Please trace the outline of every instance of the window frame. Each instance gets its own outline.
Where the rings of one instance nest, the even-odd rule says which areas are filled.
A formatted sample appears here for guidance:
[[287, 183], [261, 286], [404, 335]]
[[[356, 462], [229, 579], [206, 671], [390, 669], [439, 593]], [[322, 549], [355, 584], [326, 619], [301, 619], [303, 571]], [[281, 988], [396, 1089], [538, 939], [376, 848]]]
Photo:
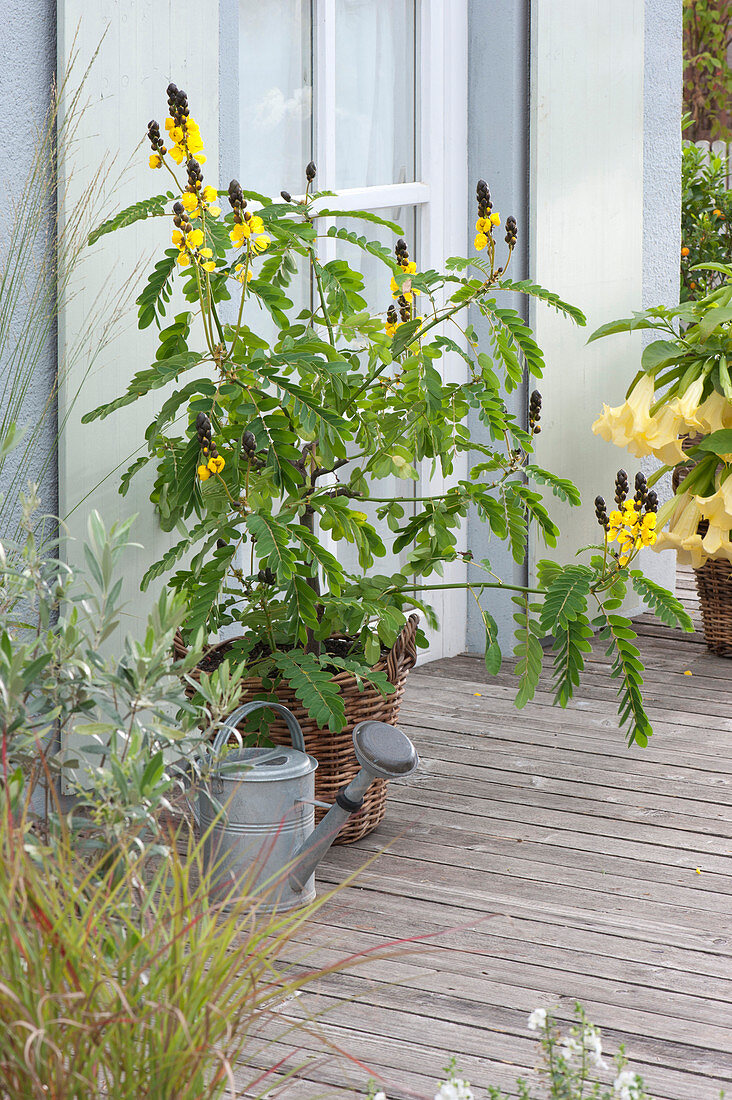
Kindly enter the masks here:
[[[416, 181], [337, 190], [338, 200], [325, 200], [344, 210], [382, 210], [397, 207], [415, 207], [419, 247], [411, 249], [422, 269], [442, 270], [449, 255], [465, 255], [468, 244], [467, 100], [468, 96], [468, 0], [416, 0], [415, 29]], [[313, 25], [313, 149], [320, 187], [334, 190], [336, 143], [334, 102], [336, 98], [336, 0], [312, 0]], [[425, 656], [429, 660], [464, 652], [466, 643], [467, 595], [463, 589], [434, 592], [429, 602], [435, 607], [441, 624], [440, 632], [428, 631], [430, 646]], [[467, 455], [460, 455], [453, 473], [448, 479], [432, 469], [432, 463], [423, 462], [418, 492], [441, 493], [452, 481], [467, 477]], [[447, 355], [440, 362], [444, 381], [459, 382], [466, 380], [465, 363], [456, 355]], [[464, 582], [468, 572], [461, 560], [445, 568], [445, 577], [436, 579], [447, 584]], [[320, 251], [324, 262], [335, 258], [336, 240], [324, 237]]]

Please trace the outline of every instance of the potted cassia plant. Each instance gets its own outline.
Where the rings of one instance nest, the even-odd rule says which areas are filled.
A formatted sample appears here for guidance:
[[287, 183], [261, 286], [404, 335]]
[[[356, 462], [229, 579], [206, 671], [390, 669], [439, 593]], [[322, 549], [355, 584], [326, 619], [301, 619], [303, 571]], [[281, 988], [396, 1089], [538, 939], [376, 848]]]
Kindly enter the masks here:
[[[190, 609], [180, 645], [202, 628], [213, 641], [204, 669], [229, 655], [242, 664], [247, 691], [254, 697], [277, 697], [295, 712], [305, 731], [307, 749], [319, 760], [317, 796], [329, 802], [356, 770], [350, 735], [354, 722], [368, 716], [394, 722], [406, 677], [424, 640], [416, 614], [436, 625], [429, 592], [461, 586], [441, 580], [444, 566], [461, 558], [473, 561], [461, 527], [470, 509], [523, 561], [529, 520], [535, 521], [550, 546], [558, 535], [537, 484], [578, 505], [576, 487], [530, 461], [542, 403], [538, 390], [532, 395], [528, 430], [508, 412], [502, 395], [542, 372], [543, 357], [520, 313], [497, 304], [496, 291], [534, 295], [583, 325], [581, 312], [535, 284], [507, 277], [518, 234], [514, 217], [502, 224], [485, 181], [478, 181], [475, 254], [446, 261], [447, 272], [418, 271], [397, 225], [366, 211], [337, 211], [329, 193], [315, 191], [316, 166], [308, 164], [301, 198], [284, 191], [276, 202], [232, 180], [225, 193], [205, 181], [201, 166], [203, 142], [183, 92], [170, 84], [165, 132], [150, 122], [151, 166], [174, 179], [174, 189], [122, 211], [95, 231], [95, 239], [138, 218], [166, 215], [173, 236], [140, 295], [140, 325], [160, 327], [160, 349], [153, 365], [134, 376], [125, 394], [86, 414], [85, 421], [101, 417], [171, 381], [177, 384], [146, 433], [147, 451], [121, 479], [124, 494], [135, 472], [152, 462], [157, 472], [152, 498], [164, 528], [184, 535], [146, 574], [141, 588], [163, 573]], [[568, 651], [557, 655], [557, 697], [566, 704], [581, 669], [587, 627], [586, 596], [620, 584], [618, 556], [598, 556], [593, 566], [547, 567], [547, 601], [542, 612], [542, 588], [505, 585], [484, 560], [485, 580], [466, 585], [477, 598], [484, 589], [507, 589], [516, 599], [519, 706], [532, 697], [541, 667], [541, 636], [574, 633]], [[363, 250], [384, 264], [383, 313], [367, 308], [363, 276], [343, 258], [320, 259], [323, 237], [333, 238], [343, 252]], [[384, 812], [384, 790], [375, 785], [344, 837], [351, 840], [374, 827]], [[393, 250], [346, 227], [350, 220], [374, 223], [394, 233]], [[487, 667], [496, 671], [502, 661], [493, 618], [484, 607]], [[190, 307], [163, 327], [165, 306], [176, 278]], [[473, 307], [490, 323], [490, 347], [482, 350], [467, 317]], [[439, 360], [449, 356], [465, 360], [465, 381], [444, 381]], [[434, 493], [427, 483], [414, 492], [420, 469], [438, 469], [450, 487]], [[475, 409], [492, 442], [471, 440], [465, 423]], [[552, 619], [555, 593], [570, 582], [577, 598]], [[467, 451], [479, 457], [465, 478], [455, 476], [456, 459]], [[389, 545], [399, 565], [377, 571]], [[630, 725], [642, 734], [638, 691]], [[277, 742], [286, 740], [287, 730], [273, 723], [267, 732]], [[216, 642], [221, 627], [236, 628], [237, 638]], [[343, 546], [358, 563], [346, 568]], [[294, 276], [307, 277], [307, 295]]]

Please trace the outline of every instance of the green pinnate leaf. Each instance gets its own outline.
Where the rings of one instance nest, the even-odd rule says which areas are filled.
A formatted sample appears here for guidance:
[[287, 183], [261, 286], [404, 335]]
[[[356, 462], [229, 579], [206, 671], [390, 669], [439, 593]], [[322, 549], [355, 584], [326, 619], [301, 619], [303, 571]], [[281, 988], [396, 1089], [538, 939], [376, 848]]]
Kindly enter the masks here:
[[564, 567], [550, 580], [541, 612], [540, 621], [543, 632], [549, 634], [566, 630], [568, 624], [584, 614], [587, 607], [587, 599], [594, 574], [589, 567], [581, 565], [569, 565]]
[[87, 243], [91, 246], [103, 236], [116, 230], [152, 216], [165, 216], [167, 202], [175, 197], [171, 191], [138, 202], [120, 211], [115, 215], [97, 227], [89, 235]]
[[657, 617], [668, 626], [673, 627], [678, 626], [686, 632], [694, 632], [693, 622], [681, 603], [671, 592], [649, 579], [639, 572], [633, 571], [631, 575], [631, 582], [634, 589]]
[[543, 651], [540, 641], [540, 629], [532, 614], [536, 609], [534, 605], [530, 604], [527, 597], [514, 597], [513, 602], [518, 609], [513, 617], [518, 627], [514, 633], [516, 640], [513, 653], [516, 658], [514, 673], [520, 679], [515, 704], [520, 710], [533, 698], [538, 684], [542, 668]]
[[291, 652], [277, 652], [274, 656], [276, 665], [309, 714], [321, 729], [329, 728], [333, 733], [340, 733], [346, 724], [344, 703], [338, 686], [333, 679], [331, 673], [322, 668], [320, 661], [315, 655], [308, 652], [289, 651]]

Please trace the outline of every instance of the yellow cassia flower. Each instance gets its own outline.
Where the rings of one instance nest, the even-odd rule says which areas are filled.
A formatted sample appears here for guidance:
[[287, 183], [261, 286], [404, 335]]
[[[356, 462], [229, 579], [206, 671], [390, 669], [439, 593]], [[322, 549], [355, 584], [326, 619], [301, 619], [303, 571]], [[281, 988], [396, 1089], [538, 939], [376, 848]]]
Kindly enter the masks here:
[[209, 470], [206, 465], [199, 465], [197, 469], [197, 473], [201, 481], [206, 481], [211, 475]]
[[218, 455], [210, 458], [208, 462], [208, 469], [213, 473], [218, 473], [225, 467], [225, 460], [222, 456]]
[[174, 144], [170, 150], [170, 155], [179, 166], [186, 158], [185, 150], [178, 144]]
[[169, 117], [165, 119], [165, 128], [168, 133], [174, 128], [175, 124], [173, 118]]
[[489, 226], [489, 220], [482, 217], [478, 217], [475, 226], [477, 233], [483, 233]]
[[185, 209], [189, 214], [198, 210], [198, 197], [188, 190], [181, 197], [181, 202]]
[[209, 260], [202, 263], [201, 265], [204, 270], [211, 272], [216, 269], [216, 265], [213, 260]]
[[490, 222], [492, 226], [496, 227], [501, 224], [501, 218], [499, 213], [495, 212], [490, 214]]
[[183, 233], [177, 229], [173, 231], [171, 239], [172, 239], [172, 243], [176, 245], [180, 249], [185, 248], [185, 239]]
[[474, 246], [477, 251], [481, 251], [487, 246], [488, 238], [486, 234], [480, 231], [476, 236], [474, 240]]
[[211, 185], [208, 185], [202, 189], [202, 196], [205, 202], [209, 204], [216, 201], [218, 197], [217, 189]]
[[155, 153], [150, 155], [149, 160], [149, 164], [150, 168], [154, 169], [162, 167], [162, 159], [161, 154]]
[[204, 240], [204, 235], [201, 229], [194, 229], [186, 235], [186, 243], [188, 247], [195, 248], [202, 244]]
[[[238, 264], [235, 269], [237, 280], [243, 284], [245, 281], [244, 270], [246, 265]], [[251, 269], [247, 269], [246, 276], [246, 281], [247, 283], [253, 278], [253, 273]]]
[[232, 242], [235, 247], [241, 247], [250, 236], [251, 232], [246, 224], [240, 224], [236, 223], [230, 232], [229, 236]]
[[254, 251], [261, 252], [267, 249], [271, 242], [270, 236], [266, 234], [263, 234], [254, 239], [253, 243]]
[[189, 253], [185, 251], [179, 251], [177, 258], [177, 263], [182, 267], [188, 266], [190, 264], [191, 260]]

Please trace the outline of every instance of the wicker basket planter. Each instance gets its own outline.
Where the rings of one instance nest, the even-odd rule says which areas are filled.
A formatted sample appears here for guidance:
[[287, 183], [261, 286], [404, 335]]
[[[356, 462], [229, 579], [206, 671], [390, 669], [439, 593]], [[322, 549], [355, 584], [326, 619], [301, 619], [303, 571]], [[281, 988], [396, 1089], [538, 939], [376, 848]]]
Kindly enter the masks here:
[[[409, 618], [392, 647], [375, 666], [376, 670], [384, 671], [396, 690], [385, 698], [371, 685], [363, 684], [361, 691], [354, 677], [349, 672], [339, 672], [333, 679], [339, 684], [345, 707], [347, 724], [338, 735], [317, 727], [287, 684], [277, 688], [277, 699], [297, 717], [304, 734], [306, 751], [319, 762], [315, 776], [315, 798], [331, 804], [339, 791], [360, 769], [353, 750], [352, 731], [357, 723], [369, 719], [396, 724], [408, 674], [416, 661], [416, 634], [419, 618], [415, 613]], [[387, 781], [375, 780], [368, 790], [362, 807], [344, 826], [335, 844], [351, 844], [371, 832], [383, 818], [386, 810]], [[269, 735], [276, 745], [290, 744], [290, 735], [283, 721], [276, 718], [269, 728]], [[251, 676], [242, 682], [248, 698], [266, 694], [260, 679]], [[176, 650], [179, 657], [185, 653], [182, 639], [176, 638]], [[326, 810], [316, 807], [316, 824], [324, 815]], [[208, 652], [228, 646], [230, 642], [219, 642]]]
[[[708, 649], [716, 655], [724, 657], [732, 657], [732, 564], [725, 559], [710, 559], [701, 567], [694, 570], [697, 591], [699, 598], [704, 637]], [[672, 487], [675, 494], [690, 469], [686, 467], [677, 467], [672, 476]], [[684, 440], [681, 446], [685, 449], [697, 443], [702, 437], [697, 435]], [[703, 520], [698, 526], [698, 533], [704, 537], [709, 524]]]

